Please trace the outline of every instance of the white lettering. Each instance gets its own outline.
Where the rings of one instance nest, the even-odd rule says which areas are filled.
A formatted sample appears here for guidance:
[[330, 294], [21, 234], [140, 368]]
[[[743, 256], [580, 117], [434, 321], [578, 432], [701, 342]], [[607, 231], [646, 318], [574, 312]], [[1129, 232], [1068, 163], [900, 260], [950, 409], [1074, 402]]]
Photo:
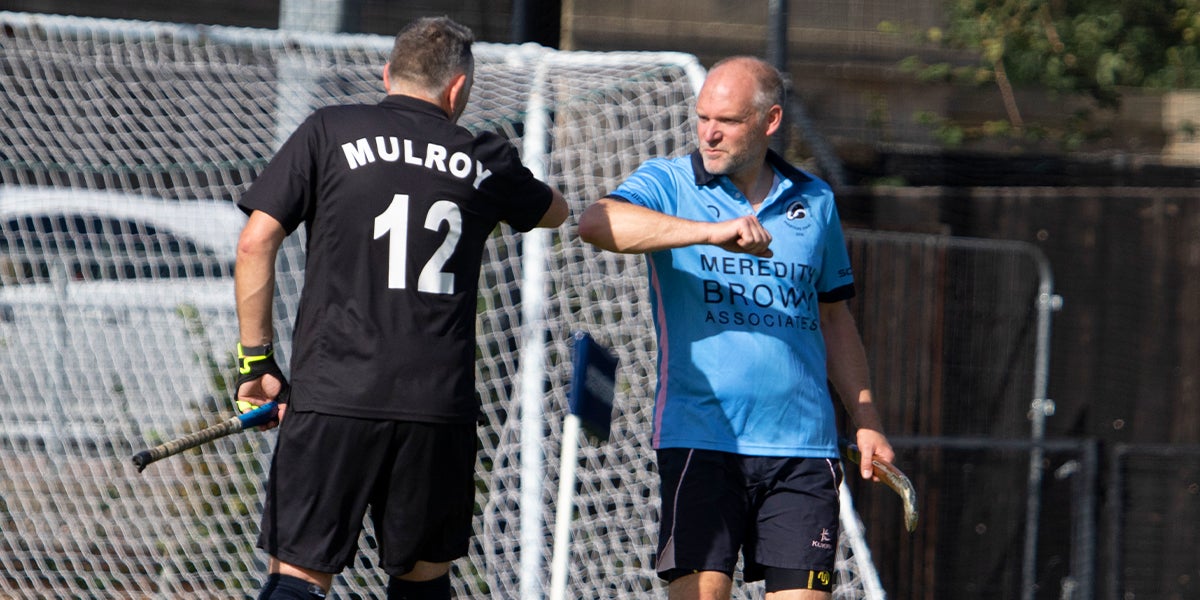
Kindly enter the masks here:
[[451, 174], [463, 180], [471, 174], [471, 158], [464, 153], [460, 152], [455, 152], [450, 159], [449, 166]]
[[413, 153], [413, 146], [412, 141], [406, 139], [404, 142], [404, 151], [405, 155], [404, 157], [405, 163], [417, 166], [421, 166], [423, 163], [420, 157], [416, 157]]
[[430, 143], [427, 149], [427, 155], [425, 159], [424, 167], [431, 169], [436, 165], [437, 171], [446, 172], [445, 159], [447, 155], [447, 151], [445, 147]]
[[[378, 155], [381, 159], [388, 162], [395, 162], [399, 157], [399, 143], [396, 137], [385, 138], [380, 135], [375, 138]], [[386, 144], [389, 140], [391, 144], [391, 148], [389, 152]]]
[[396, 137], [374, 136], [374, 150], [370, 139], [365, 137], [342, 145], [342, 149], [350, 169], [354, 169], [380, 159], [389, 162], [397, 162], [403, 158], [404, 163], [450, 174], [459, 179], [466, 180], [472, 177], [472, 163], [474, 167], [474, 177], [472, 184], [476, 190], [493, 173], [480, 162], [473, 160], [471, 156], [463, 152], [455, 152], [451, 155], [445, 146], [431, 143], [426, 145], [424, 156], [418, 155], [413, 141]]
[[370, 162], [374, 162], [375, 158], [366, 139], [362, 138], [353, 143], [348, 143], [341, 145], [346, 156], [350, 169], [355, 169]]
[[476, 177], [473, 183], [473, 188], [478, 189], [484, 180], [485, 180], [493, 173], [489, 170], [484, 168], [483, 164], [480, 162], [476, 162]]

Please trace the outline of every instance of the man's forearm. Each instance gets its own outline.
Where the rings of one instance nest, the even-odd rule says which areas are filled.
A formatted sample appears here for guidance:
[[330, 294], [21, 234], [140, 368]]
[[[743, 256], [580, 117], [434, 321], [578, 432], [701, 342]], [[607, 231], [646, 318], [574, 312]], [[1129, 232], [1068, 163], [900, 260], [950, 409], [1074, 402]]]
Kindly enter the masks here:
[[264, 273], [258, 266], [251, 266], [251, 262], [239, 259], [236, 269], [235, 290], [240, 338], [240, 342], [246, 346], [258, 346], [271, 342], [273, 337], [272, 318], [272, 305], [274, 290], [274, 277], [273, 264], [269, 273]]
[[827, 351], [828, 375], [848, 412], [857, 427], [871, 429], [882, 432], [882, 423], [875, 405], [870, 385], [870, 376], [865, 350], [852, 316], [843, 301], [832, 305], [822, 307], [822, 325]]
[[284, 231], [274, 219], [256, 210], [239, 238], [235, 268], [235, 295], [240, 337], [240, 342], [246, 346], [258, 346], [273, 341], [272, 313], [275, 284], [275, 265], [277, 253], [284, 237]]
[[580, 217], [579, 232], [581, 239], [602, 249], [620, 253], [643, 253], [709, 242], [709, 237], [701, 223], [672, 216], [625, 202], [605, 198], [588, 207]]

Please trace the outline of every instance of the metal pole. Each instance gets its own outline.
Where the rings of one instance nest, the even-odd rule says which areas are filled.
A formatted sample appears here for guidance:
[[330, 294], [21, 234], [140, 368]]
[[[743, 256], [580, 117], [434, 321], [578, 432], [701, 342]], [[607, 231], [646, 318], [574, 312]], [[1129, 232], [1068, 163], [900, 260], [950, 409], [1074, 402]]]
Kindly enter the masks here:
[[529, 34], [529, 8], [530, 0], [513, 0], [511, 22], [511, 41], [518, 44], [530, 41]]
[[[522, 235], [522, 337], [518, 377], [521, 413], [521, 427], [520, 596], [521, 600], [535, 600], [543, 597], [540, 575], [543, 547], [541, 486], [544, 473], [542, 445], [544, 437], [544, 421], [543, 408], [548, 326], [546, 321], [547, 299], [547, 258], [550, 242], [550, 232], [544, 229], [535, 229]], [[535, 66], [528, 107], [523, 152], [524, 161], [534, 176], [543, 181], [548, 179], [549, 104], [547, 99], [549, 70], [546, 60], [542, 57]]]
[[1125, 598], [1124, 589], [1124, 570], [1125, 566], [1123, 545], [1125, 524], [1125, 461], [1130, 449], [1129, 444], [1117, 443], [1109, 455], [1108, 480], [1106, 491], [1107, 549], [1109, 553], [1107, 572], [1108, 600], [1121, 600]]
[[1053, 293], [1053, 277], [1048, 259], [1035, 248], [1033, 259], [1037, 262], [1040, 283], [1037, 304], [1038, 315], [1033, 396], [1029, 413], [1032, 422], [1031, 435], [1033, 444], [1030, 455], [1027, 496], [1026, 524], [1022, 570], [1022, 600], [1034, 600], [1036, 593], [1036, 572], [1039, 524], [1042, 491], [1045, 429], [1045, 418], [1054, 412], [1054, 402], [1047, 398], [1049, 366], [1050, 323], [1052, 313], [1061, 308], [1062, 298]]
[[769, 0], [768, 5], [767, 40], [766, 60], [785, 76], [784, 127], [771, 138], [771, 148], [782, 155], [790, 145], [789, 135], [791, 130], [788, 122], [794, 122], [812, 147], [814, 156], [823, 171], [824, 177], [836, 190], [845, 184], [845, 176], [842, 164], [832, 146], [820, 135], [815, 125], [808, 116], [803, 104], [792, 95], [794, 91], [790, 82], [788, 62], [789, 54], [788, 48], [789, 0]]
[[782, 72], [787, 73], [788, 51], [788, 36], [789, 0], [769, 0], [768, 4], [767, 43], [767, 61]]
[[283, 30], [304, 31], [313, 31], [329, 33], [337, 32], [342, 24], [342, 16], [345, 11], [345, 0], [281, 0], [279, 29]]
[[514, 0], [511, 27], [513, 43], [522, 43], [531, 42], [552, 48], [559, 48], [562, 25], [562, 8], [560, 0]]
[[1073, 560], [1073, 576], [1076, 581], [1077, 599], [1092, 600], [1095, 596], [1096, 534], [1095, 529], [1098, 491], [1099, 447], [1097, 440], [1089, 439], [1083, 445], [1082, 471], [1079, 483], [1082, 492], [1076, 495], [1082, 499], [1076, 518], [1077, 523], [1076, 548]]
[[570, 531], [574, 505], [574, 491], [576, 477], [581, 420], [576, 414], [569, 414], [564, 418], [559, 467], [560, 478], [555, 517], [553, 550], [551, 566], [550, 600], [565, 600], [566, 594], [570, 547]]
[[852, 495], [844, 478], [839, 487], [839, 520], [851, 548], [852, 558], [855, 562], [864, 590], [864, 600], [886, 600], [886, 593], [883, 589], [878, 573], [871, 558], [870, 548], [867, 544], [863, 525], [854, 507]]
[[[278, 86], [275, 125], [275, 139], [274, 148], [279, 148], [314, 108], [318, 74], [301, 57], [284, 50], [280, 55], [277, 67], [277, 82]], [[335, 33], [341, 28], [347, 0], [281, 0], [279, 31]]]
[[[767, 40], [766, 59], [781, 73], [788, 74], [788, 0], [769, 0], [768, 5]], [[788, 130], [785, 125], [771, 138], [771, 148], [782, 154], [788, 145]], [[792, 91], [785, 77], [785, 97], [790, 97]], [[787, 105], [785, 100], [785, 115]]]

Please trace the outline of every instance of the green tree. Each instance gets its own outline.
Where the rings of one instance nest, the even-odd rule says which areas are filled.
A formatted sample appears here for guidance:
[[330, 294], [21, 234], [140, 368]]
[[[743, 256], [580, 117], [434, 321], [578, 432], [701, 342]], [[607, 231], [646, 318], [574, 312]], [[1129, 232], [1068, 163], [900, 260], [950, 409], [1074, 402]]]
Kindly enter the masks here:
[[[1085, 141], [1096, 112], [1120, 108], [1122, 86], [1168, 90], [1200, 88], [1200, 0], [950, 0], [947, 5], [947, 28], [931, 28], [923, 33], [925, 39], [948, 48], [967, 51], [979, 57], [978, 64], [928, 63], [914, 56], [905, 60], [903, 66], [926, 80], [941, 80], [995, 86], [1004, 101], [1007, 121], [982, 124], [970, 132], [980, 137], [1001, 134], [1020, 139], [1055, 138], [1069, 146]], [[1086, 99], [1087, 109], [1060, 124], [1060, 129], [1053, 132], [1026, 125], [1013, 90], [1022, 86], [1037, 87], [1066, 96]], [[941, 129], [945, 141], [969, 137], [963, 129], [936, 115], [925, 114], [922, 120]]]

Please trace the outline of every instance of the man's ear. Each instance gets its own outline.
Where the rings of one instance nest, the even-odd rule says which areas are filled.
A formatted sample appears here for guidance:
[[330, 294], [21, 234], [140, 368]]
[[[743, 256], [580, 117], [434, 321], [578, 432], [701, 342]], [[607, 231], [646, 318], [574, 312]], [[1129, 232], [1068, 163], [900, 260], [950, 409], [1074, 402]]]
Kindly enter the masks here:
[[766, 122], [767, 126], [766, 135], [770, 136], [776, 132], [782, 124], [783, 110], [781, 106], [778, 105], [774, 105], [768, 110]]
[[460, 73], [452, 79], [450, 85], [446, 88], [445, 99], [447, 112], [453, 117], [457, 118], [462, 112], [468, 100], [469, 88], [469, 79], [466, 74]]
[[382, 73], [382, 77], [384, 89], [389, 95], [391, 93], [390, 70], [390, 62], [384, 64]]

